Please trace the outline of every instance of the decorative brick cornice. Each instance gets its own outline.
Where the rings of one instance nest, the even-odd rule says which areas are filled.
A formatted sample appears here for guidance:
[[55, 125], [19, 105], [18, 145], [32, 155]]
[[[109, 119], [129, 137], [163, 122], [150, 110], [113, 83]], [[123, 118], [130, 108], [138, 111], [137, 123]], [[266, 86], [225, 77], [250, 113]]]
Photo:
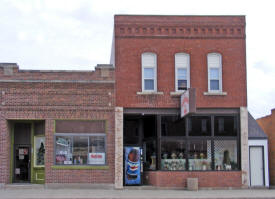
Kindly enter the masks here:
[[115, 15], [115, 37], [141, 37], [160, 38], [164, 37], [175, 38], [245, 38], [245, 16], [174, 16], [134, 15]]
[[115, 33], [117, 38], [122, 37], [140, 37], [145, 38], [143, 37], [158, 38], [190, 38], [188, 39], [196, 38], [200, 38], [204, 39], [211, 38], [238, 38], [240, 39], [245, 38], [245, 28], [243, 24], [224, 26], [226, 25], [190, 25], [192, 24], [184, 25], [164, 25], [166, 26], [161, 25], [145, 24], [141, 25], [133, 24], [117, 24], [115, 28]]

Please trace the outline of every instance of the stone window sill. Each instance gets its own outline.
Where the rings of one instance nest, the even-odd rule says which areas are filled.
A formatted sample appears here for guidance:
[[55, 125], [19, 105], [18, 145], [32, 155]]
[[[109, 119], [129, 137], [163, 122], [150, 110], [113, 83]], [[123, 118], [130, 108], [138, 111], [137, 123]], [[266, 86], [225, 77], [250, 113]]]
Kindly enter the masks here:
[[179, 97], [186, 91], [176, 91], [174, 92], [170, 92], [170, 96], [175, 97]]
[[226, 96], [227, 94], [227, 92], [204, 92], [204, 95], [213, 96]]
[[86, 165], [82, 166], [78, 165], [55, 165], [50, 167], [53, 169], [57, 169], [72, 170], [108, 170], [109, 168], [110, 167], [105, 165], [99, 166], [101, 165], [94, 166]]
[[153, 92], [148, 91], [144, 91], [142, 92], [137, 92], [137, 95], [163, 95], [163, 92], [159, 92], [151, 91]]

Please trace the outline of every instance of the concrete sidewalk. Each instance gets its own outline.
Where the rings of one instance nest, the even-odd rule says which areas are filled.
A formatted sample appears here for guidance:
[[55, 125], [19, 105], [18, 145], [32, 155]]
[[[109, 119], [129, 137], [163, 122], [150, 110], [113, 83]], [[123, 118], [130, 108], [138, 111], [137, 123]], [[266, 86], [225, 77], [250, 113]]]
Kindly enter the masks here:
[[263, 189], [221, 190], [203, 190], [197, 191], [175, 190], [154, 190], [128, 189], [126, 188], [122, 190], [98, 189], [45, 189], [42, 187], [37, 186], [32, 188], [10, 188], [0, 189], [0, 198], [3, 199], [41, 199], [51, 198], [58, 199], [89, 199], [87, 198], [96, 199], [116, 199], [120, 198], [124, 199], [128, 198], [133, 199], [174, 199], [196, 199], [194, 198], [203, 199], [246, 199], [251, 198], [268, 199], [275, 198], [275, 189]]

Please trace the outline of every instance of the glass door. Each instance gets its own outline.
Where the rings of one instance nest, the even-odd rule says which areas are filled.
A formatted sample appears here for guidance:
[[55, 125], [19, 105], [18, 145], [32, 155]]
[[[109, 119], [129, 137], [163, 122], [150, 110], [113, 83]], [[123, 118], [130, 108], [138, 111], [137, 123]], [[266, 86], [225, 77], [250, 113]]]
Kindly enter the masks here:
[[30, 182], [30, 156], [30, 146], [19, 145], [15, 145], [14, 158], [14, 182], [20, 183], [29, 182]]

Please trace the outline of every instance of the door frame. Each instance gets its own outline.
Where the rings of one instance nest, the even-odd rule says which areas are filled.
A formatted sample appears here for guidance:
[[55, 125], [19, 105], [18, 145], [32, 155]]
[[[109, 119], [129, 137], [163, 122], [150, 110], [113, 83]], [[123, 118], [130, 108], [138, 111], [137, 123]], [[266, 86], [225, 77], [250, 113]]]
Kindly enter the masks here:
[[262, 145], [250, 145], [249, 148], [249, 168], [250, 166], [249, 172], [250, 186], [254, 186], [256, 185], [252, 185], [251, 182], [251, 153], [250, 149], [253, 148], [261, 148], [262, 150], [262, 157], [263, 173], [263, 185], [261, 186], [266, 186], [265, 179], [265, 161], [264, 146]]
[[[31, 164], [32, 159], [31, 144], [14, 144], [13, 147], [14, 147], [13, 154], [13, 166], [14, 164], [13, 168], [12, 183], [31, 183], [31, 166], [32, 162]], [[15, 175], [16, 163], [16, 151], [17, 147], [23, 147], [28, 148], [29, 152], [28, 150], [29, 155], [28, 172], [28, 181], [24, 182], [20, 181], [16, 181]]]

